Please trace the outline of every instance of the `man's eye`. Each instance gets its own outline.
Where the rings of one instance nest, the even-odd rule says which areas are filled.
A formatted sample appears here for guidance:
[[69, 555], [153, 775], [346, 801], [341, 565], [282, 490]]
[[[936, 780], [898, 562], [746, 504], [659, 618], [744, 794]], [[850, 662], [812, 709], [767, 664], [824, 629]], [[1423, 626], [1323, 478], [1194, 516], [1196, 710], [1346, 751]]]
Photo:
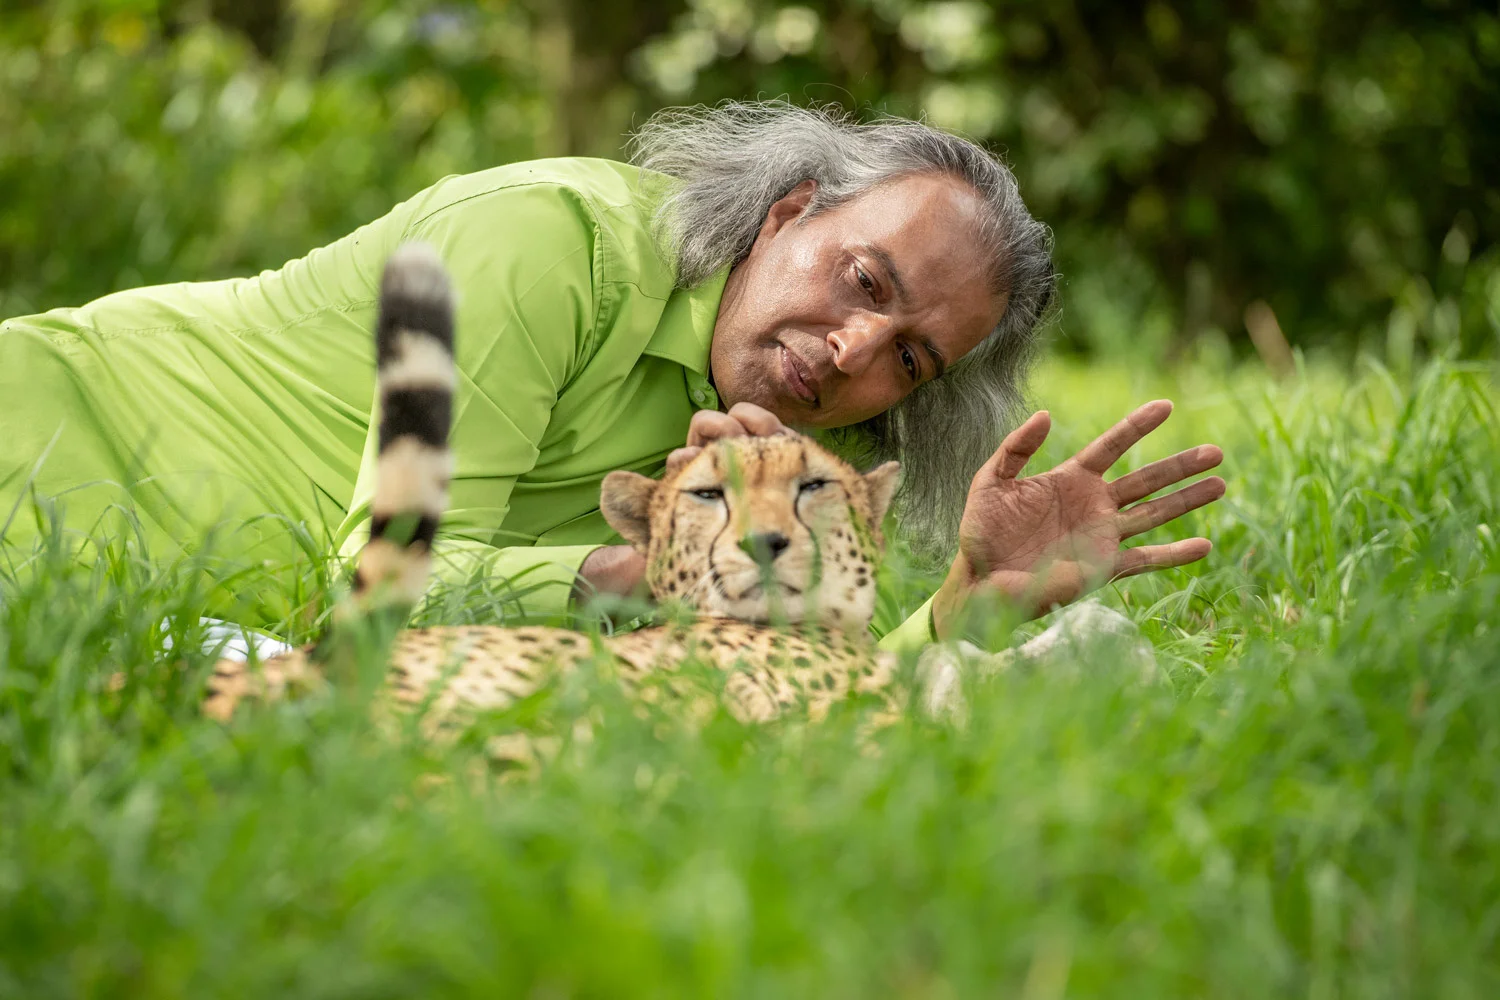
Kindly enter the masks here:
[[800, 484], [799, 488], [799, 492], [813, 492], [819, 490], [829, 484], [827, 480], [818, 479], [806, 481]]
[[689, 491], [696, 497], [708, 501], [721, 500], [724, 495], [723, 488], [710, 488], [696, 489]]
[[918, 366], [912, 353], [908, 348], [903, 345], [899, 348], [901, 363], [913, 380], [917, 378], [919, 374]]
[[875, 286], [873, 280], [870, 276], [861, 266], [856, 263], [854, 269], [857, 281], [864, 290], [873, 294]]

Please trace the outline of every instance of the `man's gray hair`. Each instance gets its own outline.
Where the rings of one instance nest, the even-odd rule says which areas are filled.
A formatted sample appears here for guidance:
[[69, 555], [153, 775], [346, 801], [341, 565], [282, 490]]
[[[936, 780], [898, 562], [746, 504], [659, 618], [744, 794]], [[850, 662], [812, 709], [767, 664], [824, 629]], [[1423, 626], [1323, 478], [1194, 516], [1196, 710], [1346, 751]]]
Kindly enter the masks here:
[[905, 474], [897, 501], [903, 533], [915, 553], [934, 560], [952, 553], [971, 478], [1019, 416], [1024, 400], [1024, 381], [1055, 286], [1050, 230], [1033, 218], [1021, 200], [1014, 175], [999, 158], [973, 142], [922, 123], [888, 116], [863, 124], [835, 108], [801, 108], [781, 100], [667, 109], [654, 115], [631, 137], [630, 152], [633, 163], [678, 179], [657, 207], [654, 223], [657, 241], [676, 262], [678, 287], [691, 287], [747, 257], [771, 206], [805, 179], [818, 182], [805, 217], [829, 210], [893, 178], [918, 173], [945, 173], [964, 180], [981, 196], [985, 207], [978, 234], [994, 293], [1009, 296], [996, 330], [941, 377], [923, 384], [892, 409], [833, 438], [865, 461], [900, 459]]

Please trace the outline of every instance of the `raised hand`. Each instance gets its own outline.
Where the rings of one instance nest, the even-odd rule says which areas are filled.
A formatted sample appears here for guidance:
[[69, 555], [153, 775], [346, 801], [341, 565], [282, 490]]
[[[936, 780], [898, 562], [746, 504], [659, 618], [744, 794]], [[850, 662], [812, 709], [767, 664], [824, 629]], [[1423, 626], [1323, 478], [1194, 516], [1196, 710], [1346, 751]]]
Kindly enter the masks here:
[[943, 638], [955, 627], [965, 603], [978, 591], [995, 590], [1033, 617], [1074, 600], [1110, 579], [1193, 562], [1207, 555], [1213, 544], [1204, 537], [1122, 549], [1121, 541], [1171, 521], [1224, 495], [1225, 482], [1215, 475], [1157, 499], [1137, 503], [1153, 493], [1221, 464], [1222, 450], [1207, 444], [1150, 464], [1108, 483], [1103, 476], [1125, 451], [1163, 423], [1173, 410], [1170, 400], [1159, 400], [1144, 404], [1066, 462], [1040, 475], [1018, 479], [1023, 468], [1045, 440], [1051, 425], [1049, 413], [1039, 411], [1009, 435], [972, 481], [960, 530], [959, 554], [933, 605], [934, 626]]

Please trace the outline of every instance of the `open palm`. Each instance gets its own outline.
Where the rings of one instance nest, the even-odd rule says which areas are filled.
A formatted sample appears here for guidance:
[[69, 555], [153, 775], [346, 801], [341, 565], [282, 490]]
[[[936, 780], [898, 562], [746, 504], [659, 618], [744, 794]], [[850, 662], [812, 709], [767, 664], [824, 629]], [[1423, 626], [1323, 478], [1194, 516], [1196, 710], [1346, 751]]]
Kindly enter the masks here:
[[1110, 482], [1103, 477], [1123, 453], [1167, 419], [1173, 407], [1169, 400], [1159, 400], [1143, 405], [1074, 456], [1048, 472], [1020, 479], [1019, 474], [1050, 431], [1050, 416], [1039, 411], [1009, 435], [972, 481], [960, 529], [960, 552], [934, 606], [934, 621], [943, 636], [970, 596], [982, 589], [993, 589], [1034, 616], [1071, 601], [1109, 579], [1197, 561], [1212, 549], [1208, 538], [1194, 538], [1163, 544], [1123, 548], [1121, 542], [1222, 497], [1225, 481], [1213, 476], [1154, 500], [1137, 503], [1153, 493], [1219, 465], [1223, 454], [1217, 446], [1203, 445], [1150, 464]]

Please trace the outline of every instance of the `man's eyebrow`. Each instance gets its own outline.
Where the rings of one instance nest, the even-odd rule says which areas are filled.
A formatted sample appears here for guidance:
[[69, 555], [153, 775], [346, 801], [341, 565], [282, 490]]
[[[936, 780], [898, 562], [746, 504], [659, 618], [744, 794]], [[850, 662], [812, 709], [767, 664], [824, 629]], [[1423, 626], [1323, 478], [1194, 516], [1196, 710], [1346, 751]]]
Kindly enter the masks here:
[[898, 299], [905, 303], [908, 293], [899, 271], [896, 266], [892, 255], [882, 246], [871, 244], [865, 248], [876, 260], [889, 277]]
[[932, 359], [936, 368], [936, 373], [935, 378], [943, 375], [947, 366], [946, 360], [942, 354], [930, 340], [925, 337], [920, 337], [919, 341]]

